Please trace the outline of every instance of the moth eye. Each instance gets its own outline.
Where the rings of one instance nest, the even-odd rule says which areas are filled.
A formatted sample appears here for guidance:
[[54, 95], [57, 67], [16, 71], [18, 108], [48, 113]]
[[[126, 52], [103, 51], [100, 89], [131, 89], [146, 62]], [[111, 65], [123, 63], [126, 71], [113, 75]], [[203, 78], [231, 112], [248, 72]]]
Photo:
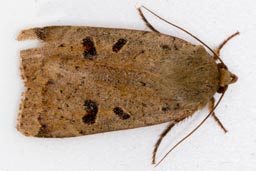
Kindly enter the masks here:
[[86, 111], [86, 115], [84, 115], [82, 119], [84, 123], [90, 125], [90, 124], [94, 124], [96, 120], [96, 118], [98, 111], [98, 107], [97, 103], [91, 100], [85, 100], [84, 103], [84, 110]]
[[127, 40], [122, 38], [120, 38], [113, 46], [112, 48], [113, 52], [117, 52], [116, 53], [120, 51], [122, 48], [127, 42]]
[[82, 42], [82, 43], [84, 50], [83, 54], [84, 58], [85, 59], [94, 60], [96, 57], [97, 53], [92, 37], [87, 37], [83, 39]]
[[124, 112], [122, 108], [118, 107], [115, 107], [113, 110], [114, 113], [119, 116], [120, 119], [125, 120], [130, 118], [130, 115], [128, 113]]

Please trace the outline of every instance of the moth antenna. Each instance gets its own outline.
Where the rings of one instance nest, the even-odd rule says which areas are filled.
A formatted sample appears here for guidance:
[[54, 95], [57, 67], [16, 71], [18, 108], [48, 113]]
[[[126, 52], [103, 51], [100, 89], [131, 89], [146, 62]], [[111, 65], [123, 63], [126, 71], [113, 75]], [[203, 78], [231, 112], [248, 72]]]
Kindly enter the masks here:
[[220, 51], [226, 43], [234, 37], [240, 34], [238, 30], [237, 32], [234, 33], [225, 40], [216, 48], [215, 52], [219, 55]]
[[177, 143], [168, 151], [165, 155], [155, 166], [155, 167], [159, 165], [174, 149], [183, 142], [189, 137], [204, 124], [206, 120], [210, 117], [219, 104], [223, 97], [226, 91], [224, 91], [216, 104], [213, 108], [200, 124], [196, 127], [188, 134]]
[[138, 10], [139, 14], [146, 25], [146, 26], [154, 32], [160, 33], [159, 32], [159, 31], [154, 28], [148, 21], [145, 17], [141, 10], [141, 8], [138, 8]]
[[173, 26], [174, 27], [179, 29], [191, 36], [202, 44], [213, 53], [220, 62], [226, 67], [223, 61], [216, 52], [212, 49], [205, 43], [194, 35], [185, 29], [171, 22], [170, 22], [163, 18], [158, 15], [146, 7], [145, 6], [141, 6], [141, 8], [143, 8], [148, 11], [155, 16], [161, 20]]

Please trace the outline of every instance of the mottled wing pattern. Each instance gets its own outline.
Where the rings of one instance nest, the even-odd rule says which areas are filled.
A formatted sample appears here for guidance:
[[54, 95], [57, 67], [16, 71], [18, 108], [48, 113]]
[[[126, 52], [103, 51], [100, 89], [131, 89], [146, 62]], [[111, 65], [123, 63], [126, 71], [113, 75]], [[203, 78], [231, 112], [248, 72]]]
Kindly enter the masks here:
[[152, 32], [131, 30], [68, 26], [50, 26], [52, 27], [37, 28], [25, 30], [20, 33], [17, 40], [38, 39], [43, 43], [40, 47], [21, 51], [21, 69], [26, 89], [20, 111], [18, 129], [26, 135], [45, 137], [69, 137], [139, 127], [171, 121], [181, 120], [190, 115], [201, 106], [205, 105], [216, 91], [218, 83], [218, 70], [214, 61], [201, 46], [196, 46], [177, 38], [162, 34]]

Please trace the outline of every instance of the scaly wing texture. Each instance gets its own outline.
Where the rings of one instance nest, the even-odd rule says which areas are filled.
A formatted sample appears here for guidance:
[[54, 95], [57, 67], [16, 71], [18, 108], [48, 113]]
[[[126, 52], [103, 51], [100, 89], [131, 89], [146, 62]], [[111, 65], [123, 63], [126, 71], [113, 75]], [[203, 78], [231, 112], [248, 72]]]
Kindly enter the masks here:
[[41, 47], [21, 51], [21, 69], [26, 89], [24, 93], [24, 97], [20, 107], [18, 130], [26, 135], [44, 137], [70, 137], [145, 126], [171, 121], [177, 121], [191, 115], [199, 108], [205, 105], [217, 90], [219, 75], [216, 64], [209, 54], [207, 54], [203, 47], [193, 45], [183, 40], [166, 35], [151, 32], [119, 29], [67, 26], [51, 26], [53, 27], [35, 28], [22, 31], [17, 40], [38, 39], [42, 41]]

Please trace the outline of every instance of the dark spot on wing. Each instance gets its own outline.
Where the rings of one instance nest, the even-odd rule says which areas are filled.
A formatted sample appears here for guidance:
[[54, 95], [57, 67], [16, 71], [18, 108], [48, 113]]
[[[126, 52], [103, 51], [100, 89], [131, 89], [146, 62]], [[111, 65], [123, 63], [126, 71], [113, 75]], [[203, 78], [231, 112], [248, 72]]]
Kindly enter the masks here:
[[146, 83], [141, 81], [138, 82], [143, 86], [146, 86]]
[[60, 44], [59, 47], [65, 47], [65, 45], [64, 44]]
[[172, 40], [173, 48], [175, 50], [179, 50], [179, 47], [177, 46], [176, 39], [174, 36]]
[[113, 110], [114, 113], [119, 116], [120, 119], [125, 120], [130, 118], [130, 115], [128, 113], [124, 112], [122, 108], [118, 107], [115, 107]]
[[51, 79], [49, 79], [46, 83], [46, 85], [54, 85], [55, 83], [55, 81]]
[[164, 50], [170, 50], [172, 48], [168, 45], [160, 45], [160, 47]]
[[42, 124], [38, 132], [37, 136], [40, 137], [45, 137], [45, 136], [48, 132], [47, 126], [44, 124]]
[[86, 113], [83, 117], [82, 119], [84, 123], [90, 125], [90, 124], [94, 124], [96, 120], [96, 118], [98, 111], [98, 107], [97, 103], [91, 100], [85, 100], [84, 103], [84, 109], [86, 112]]
[[87, 37], [83, 39], [82, 42], [82, 43], [84, 50], [83, 54], [84, 58], [85, 59], [94, 60], [96, 58], [97, 52], [92, 38], [91, 37]]
[[116, 53], [120, 51], [122, 48], [127, 42], [127, 40], [122, 38], [120, 38], [113, 46], [112, 48], [113, 52], [117, 52]]
[[174, 50], [179, 50], [179, 49], [175, 43], [174, 46]]
[[35, 29], [35, 33], [39, 39], [44, 40], [46, 39], [46, 34], [44, 30], [45, 29]]
[[178, 103], [176, 103], [175, 107], [174, 105], [174, 110], [178, 110], [180, 108], [180, 104]]
[[163, 106], [162, 106], [161, 110], [164, 112], [168, 112], [166, 111], [170, 110], [169, 106], [165, 105]]

